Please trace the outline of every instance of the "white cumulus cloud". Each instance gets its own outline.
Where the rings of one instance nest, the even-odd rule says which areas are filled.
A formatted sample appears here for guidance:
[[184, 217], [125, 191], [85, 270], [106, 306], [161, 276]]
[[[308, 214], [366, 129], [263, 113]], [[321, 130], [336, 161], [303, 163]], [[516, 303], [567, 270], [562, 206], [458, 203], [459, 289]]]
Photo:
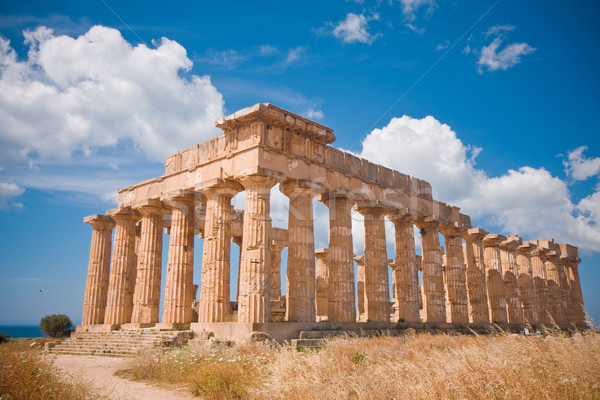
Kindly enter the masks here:
[[427, 13], [432, 13], [436, 6], [435, 0], [400, 0], [401, 5], [403, 13], [406, 19], [410, 21], [414, 20], [416, 18], [415, 14], [417, 10], [423, 6], [428, 6]]
[[17, 184], [4, 182], [0, 182], [0, 209], [6, 209], [12, 206], [17, 207], [23, 206], [19, 203], [12, 203], [13, 198], [17, 197], [24, 193], [25, 189], [21, 188]]
[[334, 27], [332, 33], [335, 37], [346, 43], [357, 43], [355, 42], [370, 44], [379, 36], [377, 35], [373, 35], [368, 31], [369, 25], [369, 20], [379, 18], [376, 16], [369, 18], [361, 14], [348, 13], [345, 19], [341, 21], [336, 25]]
[[566, 173], [575, 180], [580, 181], [588, 179], [590, 177], [600, 174], [600, 157], [588, 158], [583, 155], [583, 151], [587, 150], [587, 146], [582, 146], [569, 152], [568, 153], [567, 158], [563, 163]]
[[304, 112], [304, 116], [309, 119], [318, 120], [320, 120], [324, 118], [324, 114], [323, 111], [319, 110], [315, 110], [311, 108]]
[[536, 49], [526, 43], [511, 43], [499, 51], [498, 50], [502, 43], [502, 39], [498, 36], [488, 45], [483, 47], [480, 52], [479, 58], [477, 62], [479, 66], [479, 72], [483, 74], [483, 68], [487, 68], [488, 71], [505, 70], [520, 63], [522, 56], [532, 53]]

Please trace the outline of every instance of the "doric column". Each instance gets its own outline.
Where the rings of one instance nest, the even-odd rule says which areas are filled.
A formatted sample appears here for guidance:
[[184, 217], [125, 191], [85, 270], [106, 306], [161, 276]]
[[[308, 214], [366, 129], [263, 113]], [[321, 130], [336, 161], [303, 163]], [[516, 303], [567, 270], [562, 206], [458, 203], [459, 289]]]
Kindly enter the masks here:
[[244, 189], [238, 182], [218, 179], [196, 186], [195, 190], [200, 191], [206, 198], [206, 217], [204, 235], [201, 281], [201, 289], [198, 312], [198, 322], [204, 323], [228, 321], [231, 313], [230, 300], [230, 252], [232, 209], [231, 204], [231, 198]]
[[357, 264], [357, 275], [356, 279], [357, 299], [357, 305], [358, 321], [366, 321], [367, 319], [364, 314], [365, 314], [365, 295], [366, 297], [365, 288], [365, 263], [364, 254], [359, 256], [355, 256], [354, 260]]
[[328, 278], [329, 250], [324, 248], [315, 250], [316, 262], [316, 315], [323, 319], [328, 316]]
[[188, 323], [192, 322], [192, 304], [194, 297], [193, 270], [194, 250], [194, 235], [195, 201], [193, 192], [180, 191], [165, 196], [164, 202], [172, 209], [167, 271], [165, 291], [164, 310], [162, 320], [163, 324]]
[[548, 289], [548, 308], [554, 322], [559, 325], [563, 325], [564, 321], [562, 305], [562, 290], [560, 286], [560, 277], [558, 264], [560, 260], [560, 253], [551, 249], [548, 253], [545, 261], [546, 275], [546, 282]]
[[506, 237], [498, 234], [490, 234], [485, 236], [482, 242], [484, 253], [484, 263], [486, 271], [486, 279], [489, 305], [491, 322], [505, 324], [508, 322], [504, 286], [504, 281], [502, 275], [500, 250], [499, 245], [502, 241], [506, 240]]
[[135, 254], [136, 232], [136, 223], [140, 218], [140, 213], [129, 208], [118, 208], [109, 211], [108, 213], [116, 223], [115, 235], [111, 261], [108, 292], [107, 297], [107, 303], [105, 311], [104, 324], [114, 325], [127, 323], [131, 321], [133, 302], [133, 292], [135, 284], [136, 274], [136, 258]]
[[517, 236], [509, 236], [508, 239], [500, 243], [500, 248], [501, 264], [504, 283], [505, 295], [507, 306], [508, 322], [511, 324], [523, 324], [523, 312], [519, 288], [518, 281], [518, 271], [515, 253], [516, 248], [521, 244], [521, 238]]
[[398, 320], [403, 320], [407, 322], [420, 322], [419, 291], [418, 272], [416, 259], [414, 233], [413, 223], [408, 215], [395, 213], [387, 215], [394, 225], [395, 229], [395, 258], [393, 272], [392, 272], [395, 277], [395, 291], [394, 296], [398, 302], [396, 311]]
[[308, 181], [287, 181], [280, 185], [280, 189], [289, 199], [288, 238], [288, 251], [286, 284], [287, 290], [286, 313], [286, 321], [315, 321], [316, 317], [315, 303], [316, 299], [316, 279], [314, 245], [313, 211], [312, 204], [313, 198], [318, 192], [322, 191], [322, 187]]
[[[586, 319], [586, 315], [584, 306], [579, 274], [578, 270], [578, 266], [581, 260], [576, 256], [568, 259], [568, 266], [570, 278], [570, 284], [574, 307], [574, 323], [577, 327], [584, 328], [587, 326]], [[575, 248], [575, 254], [577, 253], [577, 248]]]
[[107, 293], [109, 282], [109, 275], [111, 248], [111, 240], [112, 230], [115, 225], [114, 220], [108, 216], [96, 214], [84, 218], [84, 222], [93, 227], [86, 286], [82, 321], [82, 325], [89, 325], [102, 324], [104, 321], [105, 311], [107, 300]]
[[469, 324], [468, 304], [466, 280], [466, 273], [462, 241], [462, 236], [466, 233], [467, 229], [451, 226], [446, 226], [439, 230], [445, 236], [446, 254], [446, 262], [445, 277], [449, 307], [449, 322], [456, 324]]
[[354, 266], [353, 259], [352, 222], [351, 218], [352, 200], [344, 193], [335, 193], [331, 192], [319, 197], [329, 207], [329, 260], [328, 303], [328, 321], [335, 322], [356, 322]]
[[385, 215], [390, 212], [388, 208], [378, 205], [374, 205], [370, 202], [361, 202], [356, 206], [357, 211], [364, 216], [365, 238], [364, 242], [365, 252], [364, 258], [365, 272], [365, 314], [367, 320], [375, 322], [389, 322], [390, 318], [390, 302], [387, 257], [385, 231]]
[[487, 291], [485, 275], [482, 240], [489, 232], [479, 228], [467, 229], [467, 233], [464, 237], [466, 243], [464, 247], [465, 254], [468, 297], [469, 297], [469, 311], [470, 321], [475, 324], [486, 324], [490, 322]]
[[535, 289], [538, 301], [538, 322], [544, 324], [550, 324], [551, 322], [548, 305], [548, 290], [546, 282], [546, 277], [545, 262], [547, 250], [540, 248], [536, 248], [531, 252], [532, 274]]
[[149, 324], [158, 323], [161, 286], [163, 227], [162, 217], [167, 211], [159, 200], [151, 199], [135, 206], [136, 210], [142, 215], [140, 241], [138, 249], [136, 282], [134, 291], [133, 310], [131, 323]]
[[518, 285], [520, 293], [524, 322], [534, 325], [539, 323], [539, 309], [538, 300], [533, 279], [532, 270], [531, 257], [530, 253], [537, 247], [530, 243], [525, 243], [518, 246], [515, 251], [518, 271]]
[[446, 316], [444, 286], [442, 263], [442, 258], [438, 234], [438, 222], [427, 219], [415, 221], [420, 230], [422, 241], [422, 265], [423, 297], [423, 306], [425, 322], [432, 323], [436, 323], [445, 322]]
[[271, 226], [270, 209], [270, 195], [271, 189], [276, 183], [275, 178], [259, 175], [241, 177], [241, 182], [246, 190], [245, 210], [243, 225], [243, 237], [242, 252], [240, 264], [240, 289], [238, 309], [238, 322], [271, 322], [270, 301], [271, 270], [270, 237]]
[[569, 270], [566, 261], [567, 257], [564, 256], [561, 247], [559, 247], [559, 254], [557, 265], [560, 282], [560, 286], [562, 293], [562, 307], [563, 325], [572, 325], [574, 322], [574, 306], [570, 283]]

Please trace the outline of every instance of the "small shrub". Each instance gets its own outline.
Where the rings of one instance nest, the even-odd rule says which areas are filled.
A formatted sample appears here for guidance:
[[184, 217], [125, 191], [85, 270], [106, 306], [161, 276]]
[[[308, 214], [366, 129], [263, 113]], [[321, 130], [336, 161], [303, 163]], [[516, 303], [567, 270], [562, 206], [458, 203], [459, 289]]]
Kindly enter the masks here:
[[366, 359], [366, 355], [365, 353], [361, 353], [357, 352], [352, 356], [351, 361], [351, 362], [357, 364]]
[[73, 325], [69, 317], [63, 314], [52, 314], [42, 318], [40, 324], [40, 328], [46, 336], [55, 338], [60, 337], [68, 336]]
[[[2, 343], [9, 342], [10, 338], [11, 337], [7, 334], [3, 332], [0, 332], [0, 343]], [[0, 400], [2, 400], [2, 398], [0, 398]]]

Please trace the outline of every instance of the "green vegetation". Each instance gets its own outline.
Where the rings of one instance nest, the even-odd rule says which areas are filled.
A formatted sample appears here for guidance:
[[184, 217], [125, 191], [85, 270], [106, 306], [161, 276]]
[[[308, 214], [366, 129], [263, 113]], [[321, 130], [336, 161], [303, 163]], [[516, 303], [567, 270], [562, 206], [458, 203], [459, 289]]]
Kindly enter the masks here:
[[68, 336], [73, 325], [69, 317], [63, 314], [52, 314], [42, 318], [40, 324], [40, 328], [45, 335], [52, 338], [63, 337]]

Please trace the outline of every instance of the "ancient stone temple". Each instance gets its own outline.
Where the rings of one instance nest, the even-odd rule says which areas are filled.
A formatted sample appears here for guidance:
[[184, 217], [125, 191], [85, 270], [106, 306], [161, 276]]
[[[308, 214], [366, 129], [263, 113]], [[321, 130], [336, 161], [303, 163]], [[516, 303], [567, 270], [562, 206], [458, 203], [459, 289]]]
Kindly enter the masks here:
[[[575, 247], [548, 239], [523, 242], [519, 236], [507, 237], [471, 227], [470, 218], [455, 207], [432, 198], [431, 186], [426, 182], [331, 147], [336, 138], [331, 129], [269, 104], [258, 104], [215, 122], [224, 134], [167, 157], [165, 175], [120, 190], [118, 207], [102, 215], [92, 215], [83, 220], [93, 228], [82, 324], [77, 331], [145, 328], [206, 330], [225, 337], [240, 337], [252, 331], [265, 331], [282, 340], [325, 320], [344, 328], [360, 326], [393, 326], [398, 322], [441, 326], [550, 324], [585, 327], [585, 318], [578, 268], [580, 260]], [[313, 201], [322, 202], [329, 210], [328, 248], [315, 250]], [[272, 228], [270, 213], [272, 189], [276, 186], [289, 200], [288, 229]], [[364, 215], [365, 244], [364, 255], [354, 254], [351, 211]], [[194, 242], [198, 236], [203, 238], [201, 282], [193, 282]], [[393, 222], [395, 254], [387, 254], [385, 220]], [[245, 196], [244, 210], [235, 210], [230, 200], [240, 192]], [[286, 275], [281, 276], [281, 260], [283, 248], [287, 248]], [[415, 229], [421, 237], [421, 255], [415, 253]], [[230, 263], [230, 252], [240, 250], [239, 265]], [[167, 283], [161, 300], [161, 280], [164, 275]], [[162, 246], [165, 232], [169, 236], [167, 249]], [[162, 270], [163, 259], [167, 259], [167, 271]], [[229, 279], [236, 269], [238, 280]]]

